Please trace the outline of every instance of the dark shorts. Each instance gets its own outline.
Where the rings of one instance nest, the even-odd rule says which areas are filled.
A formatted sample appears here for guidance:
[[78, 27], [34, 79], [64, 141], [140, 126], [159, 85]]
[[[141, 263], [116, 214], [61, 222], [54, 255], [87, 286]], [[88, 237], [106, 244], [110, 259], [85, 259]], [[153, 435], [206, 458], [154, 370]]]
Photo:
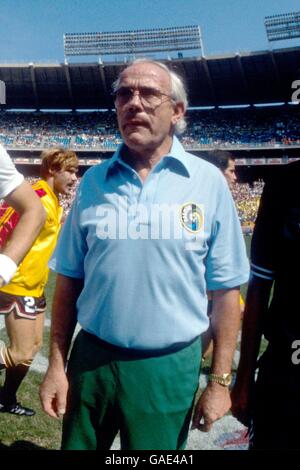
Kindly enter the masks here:
[[0, 291], [0, 314], [7, 315], [14, 311], [16, 316], [20, 318], [24, 318], [32, 320], [35, 320], [37, 315], [45, 312], [46, 308], [46, 300], [44, 295], [40, 297], [24, 296], [19, 296], [6, 293]]

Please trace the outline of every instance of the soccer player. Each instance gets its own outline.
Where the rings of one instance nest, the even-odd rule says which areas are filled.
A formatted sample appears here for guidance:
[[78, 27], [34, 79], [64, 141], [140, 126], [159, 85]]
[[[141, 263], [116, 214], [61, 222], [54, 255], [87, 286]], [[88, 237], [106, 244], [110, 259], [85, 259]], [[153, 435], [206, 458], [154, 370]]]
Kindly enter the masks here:
[[226, 179], [229, 186], [230, 187], [236, 183], [237, 179], [235, 165], [235, 161], [234, 157], [230, 152], [226, 151], [218, 150], [214, 150], [216, 151], [210, 152], [210, 161], [216, 166], [220, 169]]
[[30, 186], [24, 179], [23, 175], [18, 172], [5, 149], [0, 144], [0, 198], [5, 200], [10, 206], [14, 208], [19, 215], [19, 221], [18, 226], [12, 235], [8, 244], [1, 250], [0, 259], [0, 287], [9, 282], [13, 276], [19, 264], [31, 246], [45, 221], [45, 213], [42, 205], [39, 199]]
[[[78, 160], [74, 152], [58, 148], [45, 150], [41, 156], [41, 180], [34, 184], [33, 188], [43, 205], [47, 215], [46, 220], [39, 235], [20, 265], [11, 281], [0, 289], [0, 314], [5, 315], [5, 323], [10, 343], [7, 347], [3, 344], [0, 350], [0, 369], [6, 369], [6, 375], [4, 385], [0, 392], [0, 412], [7, 412], [18, 415], [32, 416], [35, 412], [31, 409], [23, 406], [17, 402], [16, 393], [42, 343], [44, 316], [46, 306], [44, 291], [48, 276], [48, 262], [56, 243], [60, 228], [60, 222], [63, 210], [58, 201], [59, 194], [69, 194], [77, 178]], [[13, 231], [18, 228], [19, 214], [12, 208], [6, 205], [2, 211], [2, 216], [0, 220], [0, 235], [1, 245], [5, 246], [9, 244]]]

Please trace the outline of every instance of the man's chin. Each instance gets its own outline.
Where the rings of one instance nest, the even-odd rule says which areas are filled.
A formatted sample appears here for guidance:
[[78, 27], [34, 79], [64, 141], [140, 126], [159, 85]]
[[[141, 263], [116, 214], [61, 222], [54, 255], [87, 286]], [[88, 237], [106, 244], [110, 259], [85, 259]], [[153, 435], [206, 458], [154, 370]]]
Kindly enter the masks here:
[[69, 196], [71, 194], [72, 190], [72, 188], [68, 187], [64, 189], [61, 191], [61, 194], [64, 196]]
[[124, 135], [124, 140], [126, 144], [129, 148], [136, 145], [140, 146], [141, 145], [145, 145], [146, 141], [147, 141], [147, 137], [144, 132], [137, 131], [134, 131], [130, 132], [125, 134], [127, 135]]

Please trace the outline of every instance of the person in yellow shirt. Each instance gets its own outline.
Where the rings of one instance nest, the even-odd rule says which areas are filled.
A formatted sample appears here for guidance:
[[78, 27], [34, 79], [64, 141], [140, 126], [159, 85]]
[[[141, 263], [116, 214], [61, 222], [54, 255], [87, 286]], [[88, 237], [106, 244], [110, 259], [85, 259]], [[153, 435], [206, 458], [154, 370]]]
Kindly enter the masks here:
[[[41, 153], [41, 179], [32, 186], [42, 203], [46, 213], [46, 220], [38, 236], [9, 283], [0, 289], [0, 314], [5, 315], [5, 323], [10, 345], [0, 345], [0, 369], [6, 369], [5, 383], [0, 391], [0, 412], [6, 412], [17, 415], [31, 416], [35, 414], [34, 410], [23, 406], [17, 402], [16, 394], [21, 383], [27, 373], [35, 355], [41, 347], [43, 334], [44, 316], [46, 308], [44, 289], [47, 282], [49, 269], [48, 264], [58, 238], [63, 210], [59, 203], [58, 196], [70, 193], [77, 179], [78, 161], [76, 154], [72, 151], [59, 148], [52, 148]], [[18, 225], [19, 214], [12, 208], [4, 204], [0, 209], [0, 246], [4, 247], [8, 245], [14, 229]]]
[[0, 287], [10, 282], [19, 264], [31, 247], [32, 244], [37, 236], [45, 221], [46, 215], [42, 205], [39, 199], [32, 189], [28, 182], [25, 181], [23, 176], [16, 168], [6, 150], [0, 145], [0, 198], [15, 209], [19, 215], [19, 223], [10, 240], [10, 243], [0, 251]]

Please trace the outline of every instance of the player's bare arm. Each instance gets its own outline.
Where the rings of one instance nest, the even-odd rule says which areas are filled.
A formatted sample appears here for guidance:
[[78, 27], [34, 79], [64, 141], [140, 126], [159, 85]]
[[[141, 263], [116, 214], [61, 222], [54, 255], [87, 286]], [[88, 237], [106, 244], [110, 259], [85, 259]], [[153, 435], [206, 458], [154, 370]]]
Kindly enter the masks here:
[[65, 372], [66, 361], [71, 341], [76, 325], [77, 320], [76, 309], [76, 301], [82, 289], [83, 284], [82, 280], [68, 277], [58, 274], [53, 304], [51, 331], [51, 338], [49, 366], [42, 384], [40, 388], [40, 396], [44, 411], [49, 415], [53, 417], [59, 417], [65, 413], [68, 384], [67, 378]]
[[[20, 215], [19, 221], [3, 251], [2, 254], [6, 256], [14, 263], [16, 268], [31, 247], [40, 230], [45, 222], [46, 216], [44, 209], [38, 197], [27, 182], [23, 181], [20, 185], [5, 198], [6, 203], [14, 208], [16, 212]], [[4, 280], [2, 276], [0, 276], [0, 288], [6, 280], [7, 283], [10, 279]]]

